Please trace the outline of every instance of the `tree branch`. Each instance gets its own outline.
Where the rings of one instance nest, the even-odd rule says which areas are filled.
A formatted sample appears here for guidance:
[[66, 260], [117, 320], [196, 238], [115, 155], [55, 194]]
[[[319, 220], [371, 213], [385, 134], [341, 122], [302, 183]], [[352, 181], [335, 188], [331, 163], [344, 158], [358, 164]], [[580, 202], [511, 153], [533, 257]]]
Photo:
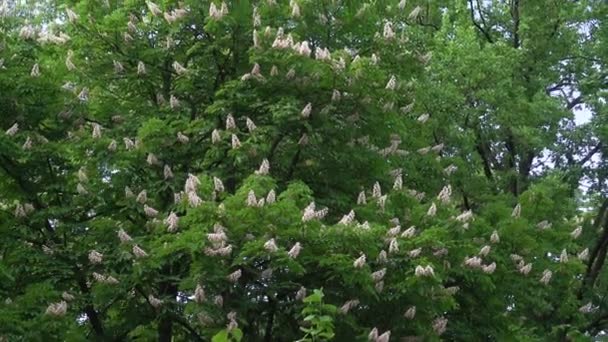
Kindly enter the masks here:
[[513, 19], [514, 23], [513, 32], [513, 47], [517, 49], [518, 48], [520, 47], [521, 43], [519, 34], [520, 20], [520, 0], [512, 0], [511, 7], [511, 15]]
[[[485, 37], [489, 43], [493, 43], [494, 42], [492, 38], [489, 34], [475, 19], [475, 11], [474, 6], [472, 0], [468, 0], [469, 4], [471, 20], [474, 25]], [[486, 22], [485, 21], [481, 15], [482, 21]]]

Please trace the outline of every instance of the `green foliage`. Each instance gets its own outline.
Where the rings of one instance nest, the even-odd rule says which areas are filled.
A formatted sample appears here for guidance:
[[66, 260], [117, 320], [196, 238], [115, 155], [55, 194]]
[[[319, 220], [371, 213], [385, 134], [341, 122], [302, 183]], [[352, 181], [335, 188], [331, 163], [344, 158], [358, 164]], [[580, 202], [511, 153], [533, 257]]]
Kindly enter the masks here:
[[325, 341], [332, 340], [335, 335], [334, 330], [333, 317], [337, 311], [335, 306], [323, 303], [323, 299], [324, 295], [322, 289], [320, 290], [315, 289], [314, 292], [303, 300], [305, 305], [302, 311], [303, 321], [306, 326], [299, 328], [306, 334], [303, 338], [297, 341]]
[[[391, 336], [392, 340], [517, 341], [582, 341], [597, 338], [608, 328], [608, 273], [603, 268], [608, 248], [605, 150], [607, 134], [606, 64], [608, 53], [608, 5], [600, 0], [570, 1], [269, 1], [131, 0], [119, 1], [3, 1], [0, 10], [0, 341], [158, 340], [163, 341], [354, 341]], [[592, 116], [590, 123], [575, 124], [573, 110], [584, 104]]]

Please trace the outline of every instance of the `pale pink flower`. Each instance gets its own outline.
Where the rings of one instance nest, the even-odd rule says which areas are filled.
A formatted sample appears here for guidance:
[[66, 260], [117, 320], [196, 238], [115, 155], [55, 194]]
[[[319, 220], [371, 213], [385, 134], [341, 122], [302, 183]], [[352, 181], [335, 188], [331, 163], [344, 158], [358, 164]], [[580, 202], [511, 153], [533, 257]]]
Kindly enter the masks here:
[[306, 222], [316, 218], [315, 211], [315, 206], [316, 208], [314, 201], [313, 201], [304, 209], [303, 213], [302, 218], [301, 217], [302, 222]]
[[17, 133], [19, 129], [19, 125], [18, 123], [14, 123], [6, 132], [7, 135], [9, 136], [13, 136]]
[[172, 94], [171, 93], [169, 102], [170, 106], [171, 109], [175, 109], [179, 107], [180, 107], [180, 103], [179, 99], [174, 95]]
[[241, 147], [241, 143], [237, 135], [233, 134], [231, 136], [232, 142], [231, 140], [232, 147], [233, 149], [237, 149]]
[[296, 242], [293, 247], [289, 250], [288, 255], [291, 258], [297, 258], [302, 248], [300, 242]]
[[75, 70], [76, 68], [72, 60], [73, 55], [73, 51], [72, 50], [68, 50], [67, 55], [65, 62], [65, 64], [68, 70], [71, 71]]
[[385, 89], [390, 90], [395, 90], [397, 85], [397, 81], [395, 76], [393, 74], [387, 83], [385, 87]]
[[185, 183], [184, 190], [187, 193], [192, 192], [196, 192], [198, 185], [200, 185], [200, 181], [198, 177], [190, 173], [189, 173], [187, 179]]
[[432, 325], [433, 329], [437, 335], [441, 335], [446, 331], [447, 327], [448, 319], [441, 317], [438, 318], [434, 320]]
[[347, 314], [349, 310], [359, 305], [360, 301], [356, 299], [354, 299], [346, 302], [340, 307], [339, 312], [343, 314]]
[[541, 283], [545, 285], [547, 285], [550, 281], [552, 277], [552, 273], [550, 270], [546, 269], [543, 272], [542, 276], [540, 280]]
[[146, 69], [145, 64], [141, 61], [139, 61], [137, 65], [137, 74], [140, 75], [145, 75], [146, 73]]
[[341, 95], [340, 91], [339, 91], [335, 89], [334, 88], [332, 95], [332, 101], [339, 101], [341, 97]]
[[174, 70], [178, 75], [182, 75], [186, 73], [187, 71], [188, 70], [179, 63], [180, 62], [174, 61], [172, 65]]
[[378, 337], [375, 341], [376, 342], [388, 342], [390, 341], [390, 337], [391, 333], [389, 329], [388, 331], [386, 331]]
[[152, 166], [154, 165], [158, 165], [159, 163], [159, 161], [157, 157], [152, 153], [148, 153], [147, 158], [146, 160], [147, 164]]
[[273, 237], [271, 239], [266, 242], [265, 241], [264, 247], [268, 252], [273, 253], [277, 252], [278, 250], [278, 248]]
[[387, 236], [389, 237], [393, 237], [397, 236], [400, 232], [401, 227], [398, 225], [392, 228], [387, 231]]
[[20, 38], [21, 38], [26, 40], [34, 38], [36, 35], [36, 30], [30, 25], [26, 25], [22, 27], [21, 28], [19, 34]]
[[76, 298], [73, 295], [69, 293], [64, 291], [62, 294], [62, 298], [66, 301], [68, 301], [68, 302], [73, 300]]
[[495, 230], [494, 230], [490, 238], [491, 243], [498, 243], [500, 242], [500, 238], [498, 232]]
[[293, 18], [297, 18], [300, 17], [300, 8], [297, 2], [293, 0], [290, 1], [291, 11], [291, 15]]
[[511, 216], [515, 218], [519, 218], [521, 214], [521, 205], [519, 202], [514, 208], [512, 212]]
[[382, 264], [386, 263], [388, 259], [387, 254], [388, 253], [384, 250], [381, 250], [377, 257], [377, 262], [381, 264]]
[[307, 289], [304, 287], [300, 287], [300, 288], [297, 292], [295, 298], [296, 300], [301, 301], [306, 297]]
[[477, 256], [472, 256], [474, 257], [466, 258], [463, 265], [473, 268], [480, 268], [482, 264], [482, 260], [481, 258]]
[[253, 121], [248, 117], [246, 117], [246, 125], [250, 133], [254, 131], [257, 127]]
[[66, 314], [68, 306], [66, 301], [60, 301], [62, 302], [54, 303], [50, 304], [47, 308], [45, 313], [52, 316], [59, 317], [63, 316]]
[[257, 205], [257, 199], [254, 191], [252, 190], [251, 189], [248, 193], [247, 199], [246, 202], [247, 206], [254, 207], [258, 206]]
[[412, 226], [407, 229], [401, 234], [401, 237], [405, 238], [409, 238], [413, 237], [416, 233], [416, 227], [414, 226]]
[[[315, 51], [315, 59], [320, 60], [331, 60], [331, 55], [330, 51], [326, 48], [317, 48]], [[333, 95], [331, 100], [336, 101], [336, 99], [333, 98]], [[339, 91], [338, 94], [338, 98], [337, 100], [339, 100]]]
[[285, 74], [286, 79], [290, 80], [294, 78], [296, 74], [295, 70], [294, 68], [290, 68], [286, 74], [286, 76]]
[[259, 168], [255, 173], [259, 175], [268, 175], [270, 167], [270, 165], [268, 159], [263, 159], [263, 160]]
[[[144, 204], [147, 200], [147, 191], [145, 190], [143, 190], [137, 195], [136, 200], [136, 201], [142, 204]], [[131, 196], [126, 196], [129, 197]], [[126, 189], [125, 190], [126, 192]], [[130, 192], [130, 189], [129, 190]]]
[[421, 253], [422, 252], [422, 248], [417, 248], [412, 250], [411, 250], [408, 254], [410, 258], [414, 258], [418, 257]]
[[597, 306], [596, 308], [592, 303], [593, 302], [590, 302], [584, 305], [579, 308], [579, 312], [583, 313], [584, 314], [588, 314], [593, 312], [597, 310]]
[[532, 263], [530, 263], [528, 264], [523, 266], [519, 268], [520, 273], [525, 274], [523, 275], [528, 275], [532, 268]]
[[238, 328], [238, 323], [236, 320], [236, 312], [232, 311], [227, 316], [229, 320], [229, 322], [226, 329], [229, 333], [230, 332], [235, 329]]
[[517, 262], [524, 260], [522, 259], [524, 258], [519, 255], [515, 254], [511, 254], [510, 257], [512, 261]]
[[133, 254], [138, 258], [143, 258], [148, 256], [148, 254], [141, 248], [137, 245], [134, 245], [132, 249]]
[[438, 144], [431, 147], [431, 151], [435, 152], [439, 152], [444, 149], [444, 144], [442, 143], [440, 144]]
[[275, 202], [276, 200], [276, 194], [274, 190], [270, 190], [268, 194], [267, 193], [266, 202], [267, 204], [271, 204]]
[[414, 318], [416, 314], [416, 306], [410, 306], [406, 312], [405, 312], [404, 316], [405, 318], [410, 320], [414, 319]]
[[432, 267], [433, 266], [428, 265], [425, 267], [418, 265], [415, 269], [415, 276], [419, 277], [424, 276], [434, 276], [434, 271]]
[[194, 298], [196, 302], [200, 304], [204, 302], [205, 300], [205, 292], [203, 288], [200, 284], [197, 284], [194, 294]]
[[133, 149], [135, 147], [135, 143], [130, 139], [125, 137], [124, 139], [123, 137], [123, 141], [125, 145], [125, 147], [128, 151], [129, 150]]
[[417, 121], [421, 123], [425, 123], [430, 117], [431, 116], [427, 113], [420, 115], [417, 119]]
[[552, 223], [546, 220], [543, 220], [537, 224], [537, 226], [540, 230], [544, 230], [549, 229], [552, 227]]
[[34, 64], [31, 70], [30, 75], [31, 76], [36, 78], [40, 76], [41, 75], [39, 65], [37, 62], [36, 64]]
[[189, 138], [181, 132], [178, 132], [177, 135], [177, 139], [180, 143], [185, 144], [187, 144], [189, 142]]
[[484, 256], [484, 257], [488, 255], [490, 253], [491, 247], [492, 246], [486, 245], [483, 247], [482, 247], [479, 253], [479, 255]]
[[227, 5], [223, 0], [221, 4], [220, 12], [222, 15], [223, 16], [228, 14], [229, 12]]
[[177, 231], [178, 229], [179, 221], [179, 217], [173, 212], [171, 212], [168, 216], [164, 221], [164, 222], [167, 226], [167, 228], [168, 232], [172, 233]]
[[579, 253], [578, 254], [577, 256], [579, 260], [584, 261], [586, 261], [588, 258], [589, 254], [589, 250], [590, 249], [586, 248], [584, 250]]
[[164, 179], [166, 180], [174, 177], [174, 175], [172, 171], [170, 166], [168, 165], [164, 165], [163, 172]]
[[103, 254], [98, 252], [95, 250], [91, 250], [88, 255], [88, 257], [89, 261], [93, 264], [100, 264], [103, 260]]
[[311, 51], [308, 41], [305, 41], [301, 42], [297, 51], [299, 54], [308, 57], [310, 57]]
[[253, 31], [252, 37], [253, 41], [253, 45], [255, 48], [259, 48], [260, 46], [259, 41], [259, 37], [258, 32], [255, 28]]
[[375, 182], [372, 189], [372, 197], [379, 198], [382, 196], [381, 186], [380, 186], [379, 182]]
[[78, 180], [82, 183], [86, 183], [88, 180], [88, 176], [87, 178], [86, 172], [84, 168], [80, 168], [77, 173]]
[[398, 175], [395, 179], [393, 186], [393, 190], [401, 190], [403, 186], [403, 180], [402, 175]]
[[182, 192], [174, 193], [174, 203], [177, 204], [181, 202], [184, 194], [183, 190]]
[[370, 332], [368, 335], [368, 340], [372, 342], [376, 342], [378, 337], [378, 330], [375, 326]]
[[570, 234], [570, 236], [573, 238], [571, 239], [576, 239], [581, 235], [582, 231], [582, 226], [577, 226]]
[[354, 261], [353, 266], [356, 268], [362, 268], [366, 263], [366, 258], [365, 254], [361, 254], [361, 256]]
[[392, 238], [390, 241], [389, 246], [389, 254], [391, 254], [399, 252], [399, 246], [398, 242], [396, 238]]
[[427, 216], [428, 216], [432, 217], [436, 215], [437, 208], [434, 202], [433, 202], [429, 208], [427, 212]]
[[154, 308], [158, 308], [163, 304], [162, 300], [159, 299], [155, 297], [151, 294], [149, 295], [148, 296], [148, 301], [152, 307], [153, 306]]
[[158, 211], [155, 209], [145, 204], [143, 209], [146, 216], [151, 217], [155, 217], [158, 215]]
[[92, 137], [95, 139], [101, 138], [101, 125], [94, 123], [92, 126]]
[[361, 191], [358, 196], [357, 200], [357, 204], [360, 205], [365, 205], [367, 203], [366, 196], [364, 191]]
[[308, 118], [310, 116], [312, 109], [312, 105], [310, 102], [302, 109], [301, 114], [301, 116], [304, 118]]
[[450, 175], [456, 171], [457, 171], [458, 167], [452, 164], [451, 164], [443, 170], [445, 174], [449, 176]]
[[216, 295], [213, 301], [216, 306], [221, 307], [223, 306], [223, 301], [224, 303], [223, 297], [220, 295]]
[[445, 293], [452, 296], [456, 294], [460, 289], [460, 287], [456, 286], [453, 286], [445, 288]]
[[485, 265], [481, 267], [483, 272], [488, 274], [492, 274], [495, 270], [496, 268], [496, 264], [495, 262], [491, 263], [493, 264]]
[[32, 141], [31, 137], [28, 136], [26, 139], [26, 140], [22, 146], [22, 149], [25, 150], [30, 150], [32, 147]]
[[354, 220], [355, 218], [355, 214], [354, 210], [351, 210], [348, 214], [344, 215], [340, 221], [338, 223], [340, 224], [347, 225], [351, 224]]
[[149, 1], [146, 2], [146, 3], [149, 10], [153, 16], [157, 16], [162, 14], [162, 11], [158, 5], [153, 2]]
[[78, 183], [76, 189], [78, 194], [80, 195], [84, 195], [88, 194], [88, 192], [84, 186], [80, 183]]
[[227, 278], [230, 282], [235, 283], [241, 278], [242, 274], [242, 270], [240, 269], [238, 269], [227, 276]]
[[560, 260], [559, 258], [560, 263], [567, 263], [569, 258], [568, 259], [568, 254], [566, 250], [567, 249], [563, 249], [560, 255]]
[[212, 143], [215, 144], [221, 141], [221, 137], [219, 131], [216, 129], [215, 128], [212, 132], [211, 139], [212, 137]]
[[218, 230], [213, 233], [208, 233], [207, 236], [208, 240], [212, 242], [217, 244], [220, 243], [227, 241], [227, 236], [224, 231]]
[[376, 282], [381, 281], [384, 277], [386, 273], [387, 269], [386, 268], [382, 268], [381, 270], [374, 272], [371, 275], [373, 281]]
[[[447, 185], [443, 187], [439, 194], [438, 193], [437, 199], [444, 203], [448, 203], [452, 194], [452, 189], [450, 185]], [[472, 215], [472, 213], [469, 214]]]
[[120, 241], [123, 243], [131, 242], [132, 240], [132, 239], [129, 235], [125, 230], [121, 228], [118, 232], [118, 236]]
[[222, 179], [216, 178], [218, 177], [213, 177], [214, 185], [214, 190], [219, 193], [224, 191], [224, 186], [221, 180]]
[[423, 155], [427, 154], [427, 153], [431, 152], [431, 148], [427, 146], [427, 147], [420, 148], [416, 151], [419, 153]]

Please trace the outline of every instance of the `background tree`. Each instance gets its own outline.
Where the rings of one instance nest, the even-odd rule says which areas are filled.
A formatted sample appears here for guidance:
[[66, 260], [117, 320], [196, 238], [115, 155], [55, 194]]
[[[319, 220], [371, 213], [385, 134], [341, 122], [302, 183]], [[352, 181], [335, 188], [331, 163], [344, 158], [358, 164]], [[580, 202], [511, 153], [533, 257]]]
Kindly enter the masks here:
[[[601, 335], [608, 321], [605, 299], [606, 273], [603, 268], [608, 246], [603, 151], [606, 82], [606, 4], [600, 1], [433, 1], [247, 1], [221, 2], [167, 0], [156, 3], [140, 1], [64, 1], [37, 4], [5, 2], [1, 6], [0, 92], [0, 143], [1, 197], [0, 336], [7, 340], [212, 340], [283, 341], [423, 339], [474, 340], [587, 340]], [[576, 125], [574, 111], [581, 108], [591, 115], [589, 123]]]

